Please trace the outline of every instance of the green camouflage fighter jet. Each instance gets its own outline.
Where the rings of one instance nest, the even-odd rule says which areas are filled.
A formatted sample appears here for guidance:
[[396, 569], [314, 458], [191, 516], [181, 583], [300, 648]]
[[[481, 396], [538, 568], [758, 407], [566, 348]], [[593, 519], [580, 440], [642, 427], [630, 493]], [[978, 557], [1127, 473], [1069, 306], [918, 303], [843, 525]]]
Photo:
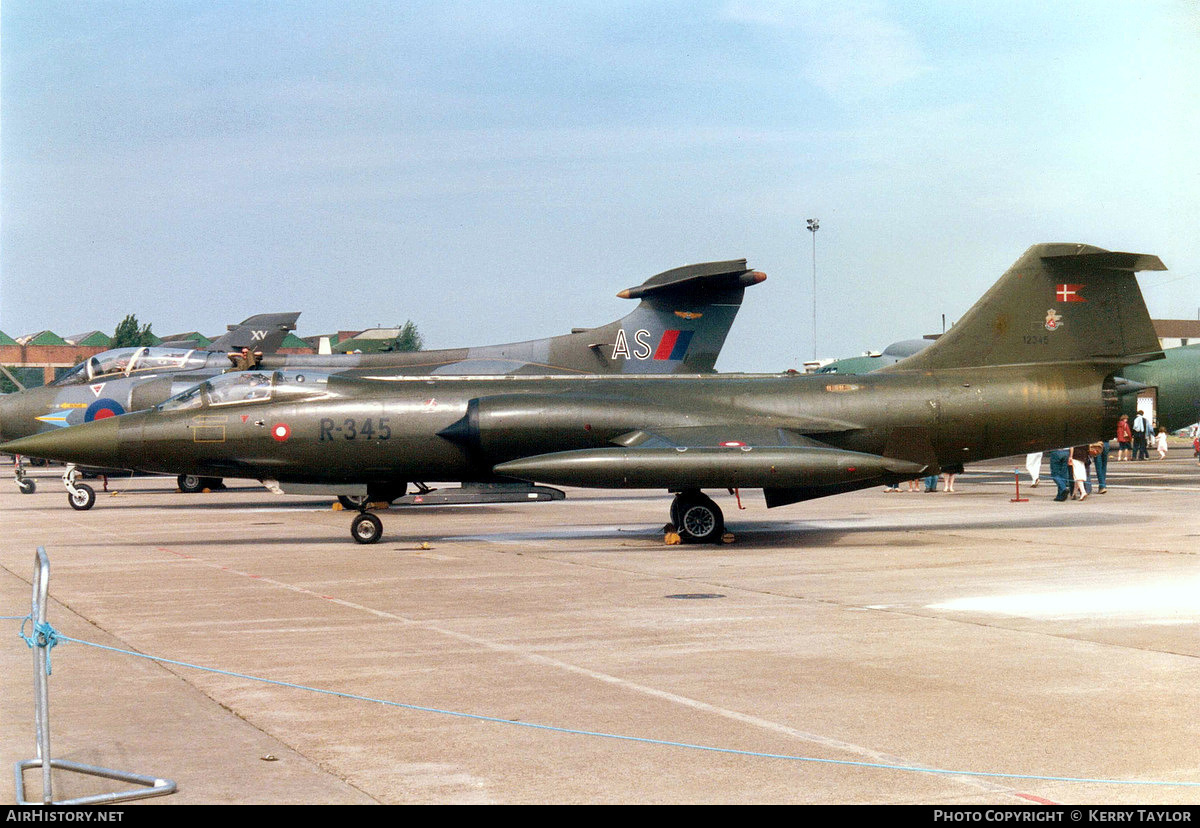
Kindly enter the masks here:
[[[513, 480], [603, 488], [657, 488], [675, 492], [670, 519], [686, 541], [718, 541], [725, 531], [721, 509], [701, 490], [762, 488], [769, 508], [912, 478], [963, 464], [1053, 445], [1078, 445], [1112, 433], [1120, 408], [1112, 377], [1122, 367], [1162, 355], [1133, 272], [1165, 269], [1156, 256], [1114, 252], [1079, 244], [1040, 244], [1029, 249], [947, 334], [918, 354], [881, 371], [857, 376], [644, 376], [396, 378], [363, 372], [325, 376], [291, 370], [228, 375], [197, 386], [151, 410], [0, 445], [2, 450], [90, 465], [133, 466], [151, 471], [258, 478], [281, 488], [312, 483], [353, 488], [383, 502], [401, 496], [413, 480], [477, 481]], [[383, 532], [378, 517], [364, 510], [352, 520], [352, 538], [361, 543], [375, 543]], [[89, 506], [93, 494], [70, 495]]]
[[[272, 353], [300, 314], [263, 315], [246, 320], [210, 350], [192, 350], [188, 347], [121, 348], [94, 356], [51, 384], [0, 397], [0, 440], [10, 440], [148, 408], [232, 367], [226, 352], [246, 345], [265, 354], [257, 367], [266, 370], [298, 368], [332, 371], [367, 368], [395, 375], [594, 374], [633, 374], [710, 373], [741, 305], [745, 288], [765, 280], [765, 274], [747, 269], [745, 259], [689, 265], [657, 274], [640, 285], [617, 293], [619, 297], [641, 300], [628, 315], [609, 324], [549, 338], [510, 344], [428, 351], [345, 354], [286, 355]], [[179, 475], [180, 489], [191, 492], [220, 485], [217, 478]], [[22, 493], [34, 492], [33, 479], [17, 477]]]

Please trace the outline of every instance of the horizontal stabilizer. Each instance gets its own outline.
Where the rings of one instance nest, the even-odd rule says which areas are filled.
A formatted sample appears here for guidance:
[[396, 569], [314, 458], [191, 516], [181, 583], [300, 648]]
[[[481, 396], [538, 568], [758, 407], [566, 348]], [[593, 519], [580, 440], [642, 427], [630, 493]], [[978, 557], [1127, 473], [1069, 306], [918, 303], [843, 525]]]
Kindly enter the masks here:
[[1134, 272], [1149, 271], [1166, 271], [1166, 267], [1158, 256], [1147, 254], [1140, 254], [1103, 250], [1085, 245], [1073, 244], [1051, 244], [1043, 246], [1048, 249], [1041, 255], [1042, 259], [1049, 261], [1067, 261], [1082, 265], [1104, 269]]
[[278, 350], [287, 334], [295, 328], [300, 312], [295, 312], [257, 314], [236, 325], [229, 325], [227, 333], [212, 342], [209, 348], [215, 351], [231, 351], [246, 348], [265, 354], [271, 354]]
[[673, 296], [697, 290], [721, 290], [738, 287], [745, 287], [762, 282], [767, 278], [762, 272], [748, 270], [746, 259], [688, 265], [660, 273], [647, 279], [642, 285], [621, 291], [617, 294], [619, 298], [641, 299], [653, 296]]

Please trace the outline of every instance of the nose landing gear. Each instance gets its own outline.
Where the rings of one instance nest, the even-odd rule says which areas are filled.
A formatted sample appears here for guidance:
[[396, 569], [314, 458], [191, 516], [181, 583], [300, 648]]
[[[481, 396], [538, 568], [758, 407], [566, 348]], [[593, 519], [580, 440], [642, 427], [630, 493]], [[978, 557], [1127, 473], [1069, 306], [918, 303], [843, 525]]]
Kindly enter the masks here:
[[69, 504], [72, 509], [79, 511], [89, 510], [94, 505], [96, 498], [94, 490], [88, 484], [76, 483], [78, 471], [74, 464], [69, 464], [63, 474], [63, 481], [67, 491]]
[[382, 523], [378, 517], [368, 512], [362, 511], [354, 518], [351, 525], [351, 535], [354, 541], [360, 544], [373, 544], [378, 542], [382, 536], [383, 530]]

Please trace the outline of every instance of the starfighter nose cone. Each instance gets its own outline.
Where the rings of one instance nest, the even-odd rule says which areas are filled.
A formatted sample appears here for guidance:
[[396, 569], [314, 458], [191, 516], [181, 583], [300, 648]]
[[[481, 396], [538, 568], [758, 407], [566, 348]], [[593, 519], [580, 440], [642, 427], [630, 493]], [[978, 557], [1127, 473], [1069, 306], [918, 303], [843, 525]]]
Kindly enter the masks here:
[[0, 444], [0, 451], [88, 466], [107, 467], [122, 467], [117, 459], [118, 451], [117, 418], [108, 418], [92, 422], [33, 435]]

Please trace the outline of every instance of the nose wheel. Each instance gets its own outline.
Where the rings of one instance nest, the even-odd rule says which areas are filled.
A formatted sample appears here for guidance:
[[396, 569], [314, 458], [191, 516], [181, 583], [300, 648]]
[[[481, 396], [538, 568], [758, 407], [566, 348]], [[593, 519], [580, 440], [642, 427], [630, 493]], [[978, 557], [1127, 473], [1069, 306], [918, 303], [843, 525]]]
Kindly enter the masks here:
[[14, 470], [15, 481], [21, 494], [33, 494], [36, 489], [36, 484], [34, 480], [26, 476], [24, 465], [24, 457], [19, 455], [16, 458], [16, 464]]
[[88, 484], [77, 483], [78, 473], [76, 466], [72, 464], [66, 467], [63, 476], [63, 481], [67, 491], [69, 504], [72, 509], [79, 511], [89, 510], [94, 505], [96, 498], [94, 490]]
[[670, 507], [671, 520], [682, 540], [688, 543], [720, 543], [724, 534], [724, 521], [722, 511], [712, 499], [697, 490], [687, 490], [677, 494]]
[[19, 490], [21, 494], [33, 494], [36, 489], [36, 484], [34, 480], [26, 476], [23, 463], [23, 458], [18, 457], [16, 467], [14, 471], [15, 479]]
[[89, 509], [94, 505], [96, 497], [94, 490], [88, 484], [77, 484], [72, 491], [68, 491], [68, 500], [71, 507], [76, 510], [81, 511], [85, 511]]
[[383, 531], [382, 523], [378, 517], [365, 511], [359, 513], [353, 520], [351, 526], [351, 535], [355, 542], [362, 544], [375, 544], [381, 539]]

